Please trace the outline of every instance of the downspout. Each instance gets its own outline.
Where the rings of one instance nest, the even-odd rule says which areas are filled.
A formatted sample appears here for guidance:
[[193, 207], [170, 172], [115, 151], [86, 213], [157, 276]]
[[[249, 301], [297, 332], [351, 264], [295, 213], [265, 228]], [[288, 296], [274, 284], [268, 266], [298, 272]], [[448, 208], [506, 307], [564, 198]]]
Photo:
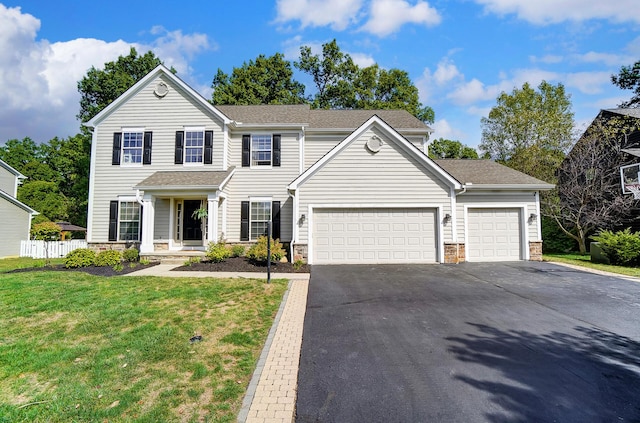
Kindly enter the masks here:
[[298, 210], [297, 195], [297, 190], [289, 190], [289, 196], [292, 200], [293, 205], [292, 222], [292, 239], [289, 246], [289, 254], [292, 262], [293, 262], [294, 252], [294, 243], [297, 242], [298, 236], [298, 231], [299, 229], [297, 223]]

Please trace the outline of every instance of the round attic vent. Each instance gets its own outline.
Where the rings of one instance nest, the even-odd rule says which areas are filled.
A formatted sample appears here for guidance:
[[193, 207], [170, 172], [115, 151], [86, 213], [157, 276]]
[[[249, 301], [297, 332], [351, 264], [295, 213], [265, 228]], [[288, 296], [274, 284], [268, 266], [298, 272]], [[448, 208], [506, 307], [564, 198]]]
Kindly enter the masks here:
[[366, 142], [366, 147], [370, 152], [375, 153], [379, 152], [383, 145], [383, 142], [378, 136], [374, 135]]
[[159, 97], [163, 97], [166, 96], [169, 91], [169, 87], [166, 83], [161, 81], [157, 83], [154, 91], [155, 95]]

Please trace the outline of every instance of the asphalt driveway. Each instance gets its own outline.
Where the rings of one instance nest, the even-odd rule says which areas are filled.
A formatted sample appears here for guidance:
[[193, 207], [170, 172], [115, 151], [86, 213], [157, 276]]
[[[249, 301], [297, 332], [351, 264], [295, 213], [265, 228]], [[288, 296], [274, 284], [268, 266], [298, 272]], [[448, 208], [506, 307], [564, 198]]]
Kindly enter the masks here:
[[310, 282], [299, 374], [296, 422], [640, 422], [640, 282], [591, 274], [548, 263], [516, 262], [496, 264], [347, 266], [314, 266]]

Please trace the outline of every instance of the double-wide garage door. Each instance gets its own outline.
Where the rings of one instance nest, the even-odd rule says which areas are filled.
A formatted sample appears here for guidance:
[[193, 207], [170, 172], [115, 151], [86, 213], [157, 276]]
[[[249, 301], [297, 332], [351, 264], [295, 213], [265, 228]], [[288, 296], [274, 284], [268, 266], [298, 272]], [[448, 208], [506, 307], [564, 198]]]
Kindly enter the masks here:
[[469, 208], [468, 213], [468, 235], [467, 260], [475, 262], [506, 261], [515, 261], [523, 259], [521, 248], [521, 210], [516, 208], [483, 208], [473, 209]]
[[432, 263], [437, 261], [436, 209], [396, 208], [383, 209], [373, 208], [371, 209], [316, 209], [313, 214], [312, 237], [312, 249], [313, 263], [318, 264], [361, 263]]

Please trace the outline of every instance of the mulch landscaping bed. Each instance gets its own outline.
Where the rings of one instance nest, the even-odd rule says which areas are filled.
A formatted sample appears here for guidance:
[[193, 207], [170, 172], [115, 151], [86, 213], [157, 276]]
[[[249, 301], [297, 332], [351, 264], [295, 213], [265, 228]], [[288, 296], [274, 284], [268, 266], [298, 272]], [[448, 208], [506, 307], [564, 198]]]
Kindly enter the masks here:
[[123, 269], [119, 271], [114, 270], [112, 267], [106, 266], [99, 267], [97, 266], [93, 266], [78, 268], [65, 268], [64, 265], [55, 265], [31, 268], [26, 268], [16, 269], [5, 273], [15, 273], [39, 271], [68, 271], [83, 272], [97, 276], [103, 276], [107, 277], [124, 275], [130, 273], [157, 265], [157, 262], [153, 262], [148, 264], [134, 263], [136, 266], [130, 266], [130, 263], [123, 263]]
[[[256, 272], [267, 273], [267, 268], [266, 264], [260, 264], [252, 262], [243, 257], [227, 258], [224, 262], [217, 263], [206, 261], [185, 265], [172, 269], [174, 271], [201, 271], [224, 272]], [[310, 266], [304, 264], [296, 270], [292, 263], [286, 262], [271, 263], [271, 272], [276, 273], [310, 273]]]

